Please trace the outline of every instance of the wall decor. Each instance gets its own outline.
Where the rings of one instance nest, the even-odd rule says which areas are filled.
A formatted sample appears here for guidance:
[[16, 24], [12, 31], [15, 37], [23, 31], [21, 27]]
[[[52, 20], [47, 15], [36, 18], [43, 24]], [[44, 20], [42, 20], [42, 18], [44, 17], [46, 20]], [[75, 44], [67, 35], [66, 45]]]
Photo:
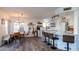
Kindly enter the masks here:
[[1, 20], [1, 24], [5, 24], [5, 19], [2, 18]]
[[71, 7], [68, 7], [64, 8], [64, 11], [67, 11], [73, 9]]

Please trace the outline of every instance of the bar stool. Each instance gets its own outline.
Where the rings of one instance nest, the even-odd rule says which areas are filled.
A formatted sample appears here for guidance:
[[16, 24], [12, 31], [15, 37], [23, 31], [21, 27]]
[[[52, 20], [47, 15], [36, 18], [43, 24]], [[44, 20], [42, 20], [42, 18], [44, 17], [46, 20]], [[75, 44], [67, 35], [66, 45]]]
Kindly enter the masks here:
[[[46, 41], [47, 45], [49, 45], [48, 43], [49, 41], [48, 34], [49, 33], [45, 32]], [[48, 39], [47, 40], [47, 38], [48, 38]]]
[[[43, 41], [47, 43], [47, 45], [52, 45], [48, 42], [50, 42], [49, 35], [49, 33], [45, 32], [43, 32], [44, 38], [45, 36], [45, 41]], [[49, 39], [46, 39], [47, 38]]]
[[48, 40], [47, 44], [49, 45], [53, 45], [50, 43], [51, 36], [50, 38], [50, 33], [47, 34]]
[[67, 51], [69, 51], [70, 47], [69, 48], [69, 43], [74, 43], [74, 36], [72, 35], [63, 35], [63, 42], [66, 42], [67, 44]]
[[43, 32], [42, 33], [45, 38], [44, 42], [47, 42], [46, 38], [46, 34], [47, 33]]
[[58, 49], [57, 48], [55, 45], [55, 41], [58, 40], [57, 36], [53, 34], [50, 34], [50, 37], [53, 41], [53, 46], [50, 48], [54, 49]]

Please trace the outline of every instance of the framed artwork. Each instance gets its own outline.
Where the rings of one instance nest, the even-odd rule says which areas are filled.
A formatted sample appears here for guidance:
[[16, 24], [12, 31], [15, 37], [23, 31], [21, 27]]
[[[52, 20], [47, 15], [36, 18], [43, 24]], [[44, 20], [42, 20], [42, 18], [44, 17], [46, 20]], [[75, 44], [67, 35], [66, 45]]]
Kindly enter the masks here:
[[2, 18], [1, 20], [1, 24], [5, 24], [5, 19]]

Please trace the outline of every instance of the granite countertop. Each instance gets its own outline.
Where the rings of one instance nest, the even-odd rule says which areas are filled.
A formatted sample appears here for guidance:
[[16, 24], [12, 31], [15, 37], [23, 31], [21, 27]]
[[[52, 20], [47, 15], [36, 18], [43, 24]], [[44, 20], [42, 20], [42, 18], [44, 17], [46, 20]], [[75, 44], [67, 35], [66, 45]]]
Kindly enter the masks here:
[[44, 32], [51, 33], [58, 35], [74, 35], [74, 33], [72, 32], [67, 31], [67, 32], [62, 33], [56, 30], [44, 30]]

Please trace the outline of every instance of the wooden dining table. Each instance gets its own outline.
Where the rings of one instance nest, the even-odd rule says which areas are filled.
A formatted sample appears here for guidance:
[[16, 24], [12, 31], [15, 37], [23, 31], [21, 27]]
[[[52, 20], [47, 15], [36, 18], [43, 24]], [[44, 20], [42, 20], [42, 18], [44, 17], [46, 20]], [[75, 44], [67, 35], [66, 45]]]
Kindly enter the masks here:
[[12, 34], [10, 34], [10, 36], [14, 41], [19, 40], [21, 42], [22, 42], [24, 37], [24, 33], [20, 32], [15, 32]]

